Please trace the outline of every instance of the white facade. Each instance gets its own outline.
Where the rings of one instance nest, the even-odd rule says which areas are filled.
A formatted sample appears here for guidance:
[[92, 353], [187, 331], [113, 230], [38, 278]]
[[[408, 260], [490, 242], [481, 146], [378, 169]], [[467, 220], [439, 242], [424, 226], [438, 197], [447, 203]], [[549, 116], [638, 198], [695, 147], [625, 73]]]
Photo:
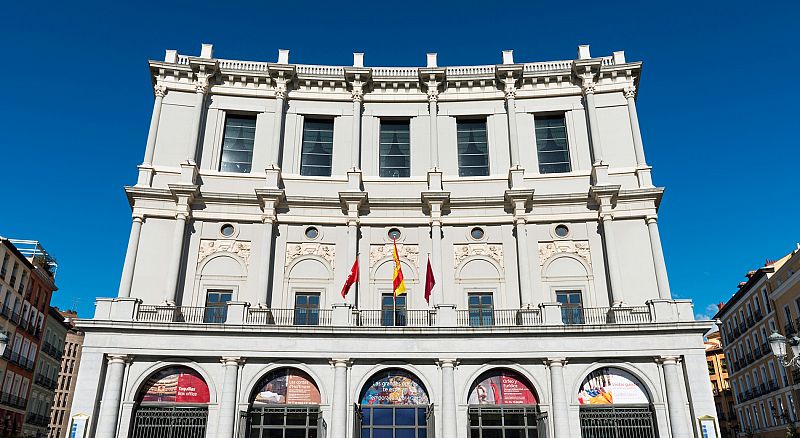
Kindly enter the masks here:
[[[642, 63], [626, 61], [622, 52], [595, 59], [583, 45], [576, 60], [515, 64], [512, 52], [504, 52], [502, 65], [439, 67], [431, 53], [426, 67], [364, 67], [362, 54], [354, 54], [354, 67], [291, 65], [284, 50], [276, 63], [216, 59], [207, 44], [198, 58], [167, 51], [166, 60], [149, 62], [156, 99], [138, 184], [126, 188], [133, 211], [133, 223], [118, 298], [98, 299], [95, 318], [78, 322], [86, 335], [72, 415], [88, 414], [87, 436], [128, 437], [144, 380], [164, 366], [182, 364], [198, 372], [209, 386], [207, 436], [229, 437], [242, 431], [238, 411], [247, 411], [257, 383], [268, 371], [288, 366], [307, 372], [318, 388], [327, 437], [353, 437], [356, 404], [371, 375], [391, 367], [413, 373], [426, 389], [434, 410], [436, 437], [468, 436], [468, 395], [477, 377], [493, 367], [511, 370], [531, 383], [547, 428], [555, 437], [582, 437], [578, 391], [587, 374], [601, 367], [621, 368], [636, 377], [647, 394], [659, 437], [701, 436], [698, 418], [716, 415], [707, 373], [702, 335], [710, 324], [694, 321], [691, 302], [671, 299], [657, 224], [657, 209], [664, 189], [653, 186], [644, 155], [634, 100]], [[397, 246], [407, 286], [407, 324], [402, 328], [367, 322], [391, 288], [393, 264], [389, 229], [398, 229]], [[236, 116], [255, 121], [249, 173], [221, 171], [227, 130]], [[381, 127], [395, 121], [408, 136], [407, 177], [381, 177]], [[329, 176], [304, 176], [309, 157], [309, 123], [320, 120], [333, 128]], [[469, 125], [488, 154], [488, 174], [466, 176]], [[295, 325], [293, 310], [302, 293], [319, 297], [319, 325]], [[547, 143], [536, 132], [566, 133], [566, 164], [548, 166]], [[209, 296], [209, 292], [230, 292], [225, 323], [204, 323]], [[476, 292], [491, 300], [491, 316], [476, 327], [469, 300]], [[558, 300], [568, 291], [581, 297], [577, 320], [570, 320]], [[360, 284], [343, 299], [339, 291], [358, 256]], [[428, 257], [437, 281], [428, 305], [423, 296]], [[540, 123], [550, 116], [556, 131]]]

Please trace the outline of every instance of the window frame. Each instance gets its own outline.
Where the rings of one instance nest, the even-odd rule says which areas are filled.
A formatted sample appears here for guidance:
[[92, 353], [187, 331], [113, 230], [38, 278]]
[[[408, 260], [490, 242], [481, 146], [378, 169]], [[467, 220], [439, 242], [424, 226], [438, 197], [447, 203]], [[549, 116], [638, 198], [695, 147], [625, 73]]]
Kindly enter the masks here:
[[[217, 166], [217, 170], [222, 173], [245, 174], [253, 173], [253, 160], [255, 152], [255, 142], [258, 128], [257, 123], [257, 114], [244, 112], [224, 111], [224, 119], [222, 123], [222, 133], [220, 143], [219, 161]], [[226, 162], [224, 159], [224, 154], [226, 150], [225, 145], [226, 135], [228, 131], [228, 123], [231, 118], [248, 119], [253, 121], [253, 135], [252, 144], [250, 150], [250, 155], [249, 170], [245, 172], [241, 172], [233, 170], [223, 170], [223, 167]], [[229, 162], [235, 164], [241, 164], [245, 162]], [[234, 150], [234, 152], [244, 152], [240, 150]]]
[[[293, 325], [312, 326], [319, 325], [322, 296], [321, 292], [310, 291], [302, 290], [304, 291], [295, 292], [293, 302]], [[316, 306], [310, 305], [308, 299], [311, 297], [316, 297]], [[298, 299], [305, 296], [306, 303], [302, 305], [298, 304]]]
[[[574, 171], [573, 162], [573, 152], [571, 148], [570, 133], [569, 124], [567, 120], [567, 111], [562, 112], [546, 112], [533, 114], [533, 126], [534, 146], [536, 150], [537, 164], [539, 174], [544, 175], [570, 173]], [[554, 119], [559, 118], [563, 120], [564, 138], [566, 144], [563, 153], [566, 155], [566, 161], [557, 163], [547, 163], [543, 164], [541, 157], [542, 150], [540, 150], [540, 139], [536, 132], [538, 128], [537, 124], [539, 120], [548, 119]], [[547, 166], [557, 164], [564, 164], [565, 162], [569, 170], [563, 171], [551, 171], [547, 172], [542, 170], [543, 165]], [[562, 152], [561, 149], [557, 151], [543, 151], [546, 152]]]
[[[490, 132], [488, 121], [488, 116], [476, 116], [472, 117], [460, 117], [456, 118], [456, 136], [457, 170], [459, 178], [483, 178], [491, 176], [491, 161]], [[486, 151], [486, 166], [486, 175], [465, 175], [462, 173], [462, 165], [461, 161], [462, 153], [460, 152], [459, 133], [459, 128], [461, 124], [474, 123], [483, 123], [486, 141], [485, 143]], [[485, 166], [463, 166], [463, 167], [472, 168], [483, 167]]]
[[[303, 116], [302, 121], [302, 125], [300, 131], [300, 141], [298, 167], [298, 174], [302, 176], [309, 177], [330, 178], [333, 174], [333, 162], [335, 143], [335, 117], [322, 115], [313, 115], [309, 116]], [[308, 174], [304, 173], [304, 169], [303, 158], [305, 153], [306, 141], [306, 129], [309, 123], [330, 123], [330, 131], [331, 135], [330, 148], [330, 158], [328, 166], [312, 165], [305, 165], [306, 167], [317, 168], [329, 167], [329, 173], [325, 175]], [[317, 130], [321, 132], [323, 130]], [[321, 140], [319, 143], [322, 144]]]
[[[212, 288], [206, 288], [205, 293], [203, 321], [205, 323], [222, 323], [226, 321], [227, 317], [227, 303], [234, 300], [235, 289], [231, 288], [214, 287]], [[220, 301], [210, 302], [208, 296], [212, 294], [216, 294], [219, 295], [230, 294], [230, 297], [228, 301]]]
[[[383, 178], [410, 178], [412, 175], [412, 137], [411, 118], [405, 118], [381, 117], [379, 120], [377, 145], [378, 143], [377, 163], [378, 177]], [[389, 176], [384, 176], [382, 163], [384, 155], [383, 154], [383, 147], [382, 136], [384, 126], [389, 126], [392, 125], [402, 125], [407, 127], [408, 139], [406, 160], [407, 158], [407, 175]]]

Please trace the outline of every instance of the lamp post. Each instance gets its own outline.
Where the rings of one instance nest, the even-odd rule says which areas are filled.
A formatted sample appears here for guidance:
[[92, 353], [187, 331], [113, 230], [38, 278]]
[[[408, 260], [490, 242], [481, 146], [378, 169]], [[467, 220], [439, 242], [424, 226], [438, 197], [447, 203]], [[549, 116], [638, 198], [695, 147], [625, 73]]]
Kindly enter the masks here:
[[[782, 366], [787, 368], [792, 366], [800, 368], [800, 338], [794, 335], [787, 339], [786, 337], [774, 331], [768, 338], [771, 349], [773, 353], [779, 360]], [[791, 347], [792, 357], [787, 360], [787, 345]]]

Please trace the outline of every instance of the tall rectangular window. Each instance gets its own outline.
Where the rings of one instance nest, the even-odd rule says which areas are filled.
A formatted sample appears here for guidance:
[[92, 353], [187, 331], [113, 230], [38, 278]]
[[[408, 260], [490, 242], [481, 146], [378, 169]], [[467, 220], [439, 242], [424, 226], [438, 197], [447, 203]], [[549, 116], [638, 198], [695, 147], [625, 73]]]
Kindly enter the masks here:
[[410, 177], [410, 124], [408, 120], [403, 121], [381, 120], [380, 124], [379, 169], [379, 173], [380, 177]]
[[253, 116], [233, 115], [229, 114], [226, 118], [225, 125], [222, 149], [222, 156], [220, 166], [220, 171], [226, 172], [245, 173], [251, 172], [254, 141], [256, 126], [256, 118]]
[[211, 290], [208, 290], [206, 299], [204, 319], [204, 323], [222, 323], [226, 321], [227, 313], [227, 304], [232, 298], [232, 290]]
[[406, 326], [407, 308], [406, 295], [402, 295], [395, 297], [393, 293], [382, 293], [381, 310], [381, 326]]
[[457, 148], [458, 156], [459, 176], [489, 176], [489, 159], [487, 137], [486, 119], [482, 120], [457, 120]]
[[295, 296], [295, 308], [294, 310], [295, 318], [294, 325], [319, 325], [320, 293], [297, 293]]
[[540, 173], [544, 174], [551, 173], [562, 173], [571, 171], [569, 152], [566, 130], [565, 115], [549, 115], [535, 116], [535, 133]]
[[566, 290], [562, 291], [556, 291], [557, 302], [561, 303], [562, 320], [564, 324], [582, 324], [584, 321], [582, 309], [582, 300], [581, 291], [575, 290]]
[[493, 298], [493, 293], [470, 293], [468, 296], [468, 301], [469, 323], [470, 326], [494, 326]]
[[303, 128], [303, 142], [301, 156], [301, 166], [300, 171], [301, 175], [310, 176], [331, 176], [333, 143], [333, 137], [334, 123], [332, 119], [306, 119]]

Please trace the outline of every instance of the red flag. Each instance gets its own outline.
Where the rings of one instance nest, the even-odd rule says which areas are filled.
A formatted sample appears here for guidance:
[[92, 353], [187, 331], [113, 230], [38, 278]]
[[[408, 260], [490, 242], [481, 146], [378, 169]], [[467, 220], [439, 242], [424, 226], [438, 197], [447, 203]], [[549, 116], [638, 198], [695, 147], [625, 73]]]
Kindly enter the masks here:
[[427, 270], [426, 275], [425, 286], [425, 290], [424, 297], [427, 303], [429, 304], [430, 295], [436, 283], [432, 267], [430, 260], [430, 257], [428, 257]]
[[345, 298], [350, 288], [354, 283], [358, 283], [359, 279], [358, 258], [356, 257], [355, 261], [347, 278], [346, 279], [345, 283], [341, 292], [342, 297]]

